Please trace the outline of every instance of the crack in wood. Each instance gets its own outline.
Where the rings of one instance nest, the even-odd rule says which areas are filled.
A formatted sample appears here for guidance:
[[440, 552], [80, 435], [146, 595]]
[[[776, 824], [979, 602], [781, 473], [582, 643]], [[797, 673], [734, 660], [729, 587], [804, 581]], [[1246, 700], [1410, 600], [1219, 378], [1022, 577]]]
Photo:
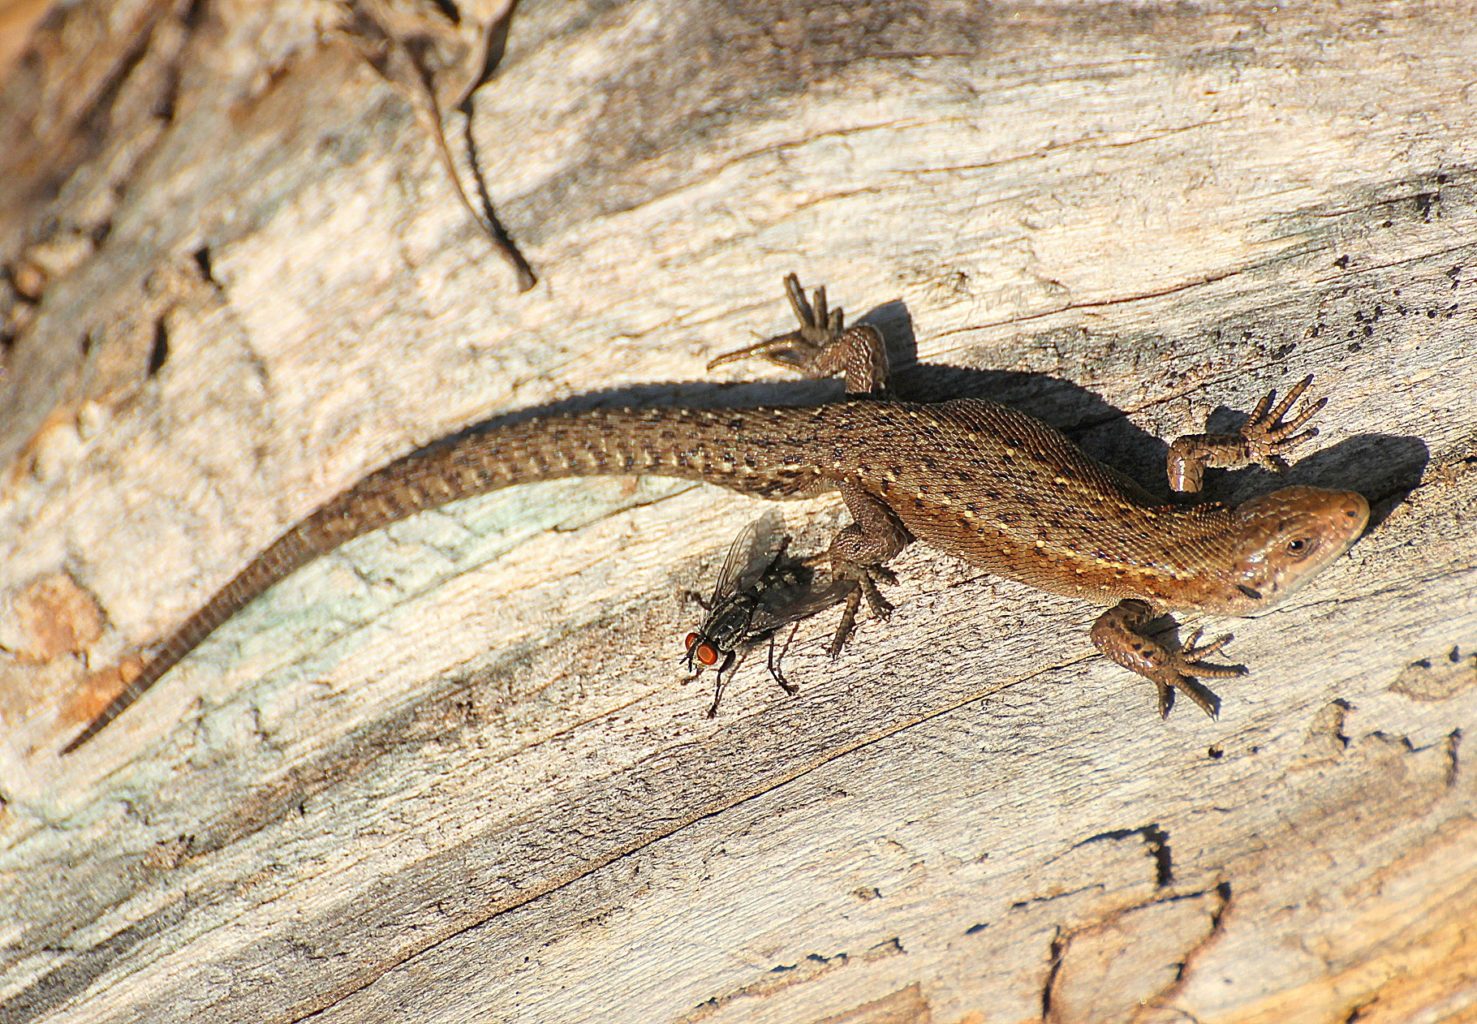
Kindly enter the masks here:
[[626, 858], [667, 840], [697, 823], [713, 819], [735, 808], [781, 789], [835, 761], [989, 696], [1004, 688], [1041, 674], [1037, 672], [1006, 683], [994, 690], [964, 698], [947, 706], [879, 731], [833, 749], [726, 801], [674, 821], [670, 826], [625, 844], [585, 863], [579, 869], [556, 876], [508, 900], [496, 901], [474, 918], [432, 939], [407, 950], [340, 990], [325, 997], [325, 1001], [305, 1015], [293, 1018], [288, 1024], [303, 1024], [374, 984], [382, 977], [435, 949], [485, 925], [496, 918], [551, 895]]

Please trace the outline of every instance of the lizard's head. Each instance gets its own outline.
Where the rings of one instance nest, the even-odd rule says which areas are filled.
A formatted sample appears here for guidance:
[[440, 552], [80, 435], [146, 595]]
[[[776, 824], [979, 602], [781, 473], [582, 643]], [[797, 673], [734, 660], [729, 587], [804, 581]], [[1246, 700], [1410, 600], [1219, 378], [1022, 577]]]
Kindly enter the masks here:
[[1224, 611], [1245, 616], [1275, 605], [1318, 574], [1357, 540], [1368, 523], [1369, 509], [1366, 499], [1358, 493], [1300, 486], [1281, 489], [1243, 504], [1234, 511], [1238, 538], [1230, 571], [1230, 584], [1233, 589]]

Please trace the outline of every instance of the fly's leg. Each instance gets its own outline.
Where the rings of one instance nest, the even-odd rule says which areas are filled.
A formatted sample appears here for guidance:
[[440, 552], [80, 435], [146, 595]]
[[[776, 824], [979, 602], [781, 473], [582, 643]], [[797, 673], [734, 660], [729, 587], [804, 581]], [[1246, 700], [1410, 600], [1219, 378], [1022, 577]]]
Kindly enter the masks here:
[[1284, 398], [1274, 406], [1276, 391], [1271, 391], [1261, 399], [1244, 425], [1234, 434], [1203, 434], [1182, 436], [1171, 444], [1167, 462], [1167, 474], [1171, 488], [1177, 492], [1198, 492], [1201, 488], [1205, 468], [1237, 468], [1255, 464], [1279, 473], [1288, 469], [1284, 456], [1317, 435], [1319, 430], [1312, 427], [1297, 434], [1298, 429], [1327, 404], [1327, 398], [1304, 402], [1290, 421], [1283, 423], [1281, 418], [1287, 414], [1313, 381], [1310, 374], [1292, 387]]
[[1091, 634], [1094, 645], [1111, 660], [1154, 683], [1158, 694], [1160, 716], [1167, 716], [1173, 703], [1173, 690], [1181, 690], [1213, 719], [1218, 715], [1219, 699], [1197, 681], [1197, 677], [1228, 678], [1245, 674], [1245, 667], [1204, 664], [1203, 659], [1219, 652], [1232, 638], [1229, 634], [1202, 646], [1197, 644], [1201, 634], [1198, 629], [1179, 650], [1171, 652], [1157, 641], [1145, 635], [1142, 630], [1154, 617], [1153, 609], [1144, 601], [1129, 599], [1102, 613], [1093, 626]]
[[707, 718], [712, 719], [716, 716], [721, 699], [733, 670], [737, 669], [735, 652], [730, 651], [717, 671], [715, 683], [713, 700], [706, 713]]
[[889, 367], [885, 346], [880, 332], [869, 324], [845, 328], [842, 308], [828, 308], [824, 286], [815, 289], [813, 301], [807, 299], [796, 275], [792, 273], [785, 277], [786, 292], [800, 328], [716, 357], [708, 365], [709, 369], [755, 356], [815, 379], [843, 374], [847, 396], [882, 396], [888, 389]]
[[799, 623], [797, 622], [792, 627], [789, 635], [776, 658], [776, 636], [772, 632], [769, 639], [767, 665], [768, 671], [776, 683], [787, 693], [793, 696], [799, 692], [799, 686], [791, 683], [784, 676], [780, 666], [783, 657], [788, 650], [798, 631]]

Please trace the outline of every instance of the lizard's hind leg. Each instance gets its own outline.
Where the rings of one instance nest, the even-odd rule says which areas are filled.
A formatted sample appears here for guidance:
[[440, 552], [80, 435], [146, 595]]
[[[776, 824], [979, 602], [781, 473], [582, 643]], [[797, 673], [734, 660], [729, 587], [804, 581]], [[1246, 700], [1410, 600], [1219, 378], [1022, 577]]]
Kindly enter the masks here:
[[830, 649], [833, 658], [839, 654], [854, 626], [856, 613], [864, 596], [875, 617], [886, 620], [893, 608], [880, 593], [878, 582], [891, 585], [897, 578], [884, 564], [903, 550], [912, 538], [886, 504], [854, 484], [842, 483], [840, 490], [854, 521], [835, 535], [829, 551], [833, 575], [837, 578], [854, 580], [856, 585], [847, 597], [844, 611]]
[[816, 380], [842, 373], [847, 395], [883, 395], [888, 389], [889, 367], [884, 341], [877, 329], [869, 325], [859, 325], [846, 329], [841, 308], [828, 309], [824, 286], [816, 289], [813, 304], [807, 300], [796, 275], [792, 273], [785, 278], [787, 294], [801, 327], [719, 356], [708, 363], [709, 369], [751, 357], [758, 357]]

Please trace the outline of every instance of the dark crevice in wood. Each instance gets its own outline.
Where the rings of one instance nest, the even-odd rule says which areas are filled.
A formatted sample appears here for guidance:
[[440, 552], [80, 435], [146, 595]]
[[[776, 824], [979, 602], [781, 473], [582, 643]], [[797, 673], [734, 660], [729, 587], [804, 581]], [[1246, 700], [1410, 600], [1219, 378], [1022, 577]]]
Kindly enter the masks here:
[[1146, 825], [1142, 832], [1146, 845], [1155, 861], [1156, 871], [1156, 886], [1163, 889], [1173, 883], [1173, 872], [1172, 853], [1168, 839], [1168, 833], [1157, 824]]
[[1053, 990], [1063, 962], [1067, 940], [1059, 927], [1049, 946], [1049, 968], [1042, 988], [1041, 1005], [1041, 1021], [1046, 1022], [1051, 1021], [1053, 994]]
[[185, 896], [88, 948], [67, 950], [71, 956], [59, 966], [44, 974], [5, 1003], [0, 1018], [8, 1024], [39, 1019], [58, 1006], [89, 989], [102, 974], [127, 960], [128, 955], [143, 942], [166, 932], [181, 923], [195, 907], [195, 899]]
[[147, 376], [152, 379], [164, 367], [169, 355], [169, 349], [168, 332], [164, 321], [161, 317], [155, 323], [153, 339], [147, 365]]
[[1111, 830], [1095, 834], [1073, 845], [1075, 849], [1102, 841], [1117, 841], [1137, 836], [1142, 840], [1155, 861], [1156, 887], [1163, 888], [1173, 883], [1173, 866], [1168, 834], [1158, 823], [1151, 823], [1140, 827]]
[[211, 250], [209, 244], [203, 244], [191, 254], [202, 279], [216, 288], [221, 289], [221, 284], [214, 275]]
[[147, 25], [141, 27], [134, 45], [125, 51], [105, 79], [92, 101], [82, 112], [77, 121], [76, 137], [91, 140], [101, 140], [110, 136], [107, 127], [113, 107], [122, 91], [124, 85], [148, 55], [158, 22], [157, 14], [150, 19]]
[[180, 21], [187, 30], [194, 31], [202, 24], [208, 4], [206, 0], [190, 0], [180, 16]]
[[433, 6], [439, 10], [453, 26], [461, 23], [461, 15], [459, 10], [452, 0], [431, 0]]

